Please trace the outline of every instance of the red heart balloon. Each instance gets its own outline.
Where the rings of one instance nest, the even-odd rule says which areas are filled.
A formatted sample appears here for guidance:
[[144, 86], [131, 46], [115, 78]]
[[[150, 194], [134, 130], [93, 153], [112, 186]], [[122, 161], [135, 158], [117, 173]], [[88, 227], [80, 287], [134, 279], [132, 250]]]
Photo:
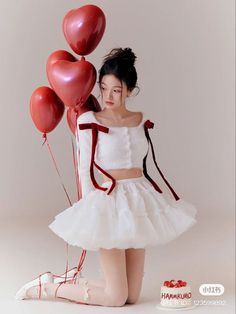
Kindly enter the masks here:
[[[90, 94], [90, 95], [87, 100], [83, 106], [78, 108], [78, 116], [85, 112], [90, 111], [92, 111], [91, 110], [96, 112], [101, 111], [101, 108], [99, 103], [94, 95]], [[70, 107], [67, 111], [67, 122], [73, 134], [75, 135], [76, 124], [77, 110], [73, 109], [75, 108]]]
[[63, 103], [52, 89], [46, 86], [43, 86], [36, 89], [32, 94], [30, 100], [30, 112], [33, 122], [40, 132], [44, 133], [48, 133], [52, 131], [56, 127], [60, 121], [63, 115], [65, 107]]
[[66, 39], [68, 43], [74, 52], [82, 56], [90, 54], [98, 45], [103, 35], [105, 30], [106, 22], [105, 16], [102, 10], [98, 7], [94, 5], [86, 5], [77, 9], [73, 9], [66, 14], [63, 20], [63, 31]]
[[48, 65], [47, 74], [50, 84], [56, 93], [60, 98], [66, 106], [71, 107], [82, 105], [86, 101], [94, 86], [96, 81], [96, 69], [90, 62], [86, 61], [84, 57], [81, 57], [81, 60], [72, 62], [65, 60], [59, 60], [55, 62]]
[[60, 60], [65, 60], [73, 62], [78, 61], [72, 54], [65, 50], [58, 50], [50, 54], [47, 60], [46, 69], [48, 75], [48, 71], [50, 71], [51, 66], [56, 62]]

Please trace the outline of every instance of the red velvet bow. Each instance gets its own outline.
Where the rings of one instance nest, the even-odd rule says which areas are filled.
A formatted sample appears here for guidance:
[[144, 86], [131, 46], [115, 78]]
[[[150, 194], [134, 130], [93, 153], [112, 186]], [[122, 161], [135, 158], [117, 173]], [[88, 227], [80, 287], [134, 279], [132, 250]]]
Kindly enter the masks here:
[[148, 128], [153, 128], [154, 127], [154, 123], [149, 120], [146, 120], [144, 124], [144, 127], [150, 129]]
[[112, 184], [107, 194], [110, 194], [114, 188], [116, 183], [116, 180], [108, 173], [98, 165], [95, 161], [95, 154], [97, 142], [98, 135], [98, 131], [105, 132], [103, 133], [107, 133], [109, 132], [109, 128], [98, 124], [93, 122], [91, 123], [85, 123], [79, 124], [79, 129], [81, 130], [88, 129], [92, 129], [92, 147], [91, 156], [90, 169], [90, 173], [91, 179], [95, 187], [96, 188], [105, 191], [109, 188], [99, 186], [95, 179], [93, 165], [95, 165], [97, 169], [99, 169], [101, 172], [112, 180]]

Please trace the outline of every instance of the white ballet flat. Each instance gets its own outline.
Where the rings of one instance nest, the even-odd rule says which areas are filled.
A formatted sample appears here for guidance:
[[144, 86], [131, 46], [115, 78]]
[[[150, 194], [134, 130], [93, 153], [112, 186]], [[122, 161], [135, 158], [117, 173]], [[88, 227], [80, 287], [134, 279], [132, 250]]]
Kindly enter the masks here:
[[35, 279], [27, 283], [19, 289], [15, 296], [15, 299], [18, 300], [28, 299], [27, 293], [28, 289], [35, 286], [39, 286], [39, 299], [41, 295], [41, 297], [45, 297], [47, 296], [46, 291], [45, 291], [43, 286], [40, 287], [41, 284], [49, 283], [53, 283], [53, 275], [51, 272], [47, 272], [39, 276]]

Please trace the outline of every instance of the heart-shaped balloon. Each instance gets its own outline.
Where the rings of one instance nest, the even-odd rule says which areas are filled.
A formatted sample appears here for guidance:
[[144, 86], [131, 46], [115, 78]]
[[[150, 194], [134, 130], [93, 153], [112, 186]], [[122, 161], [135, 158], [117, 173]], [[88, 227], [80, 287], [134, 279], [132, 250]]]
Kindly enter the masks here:
[[97, 99], [94, 95], [90, 94], [90, 95], [84, 105], [78, 108], [78, 110], [74, 110], [76, 109], [71, 107], [67, 110], [67, 122], [73, 134], [75, 135], [76, 123], [77, 116], [79, 116], [83, 113], [89, 111], [94, 111], [96, 112], [101, 111], [101, 107]]
[[64, 35], [68, 43], [74, 52], [82, 56], [90, 54], [98, 45], [103, 35], [105, 30], [106, 22], [105, 16], [102, 10], [98, 6], [92, 5], [86, 5], [76, 9], [71, 10], [64, 16], [63, 23], [63, 29]]
[[48, 133], [52, 131], [56, 127], [60, 121], [63, 115], [65, 107], [63, 103], [52, 89], [46, 86], [41, 86], [36, 89], [32, 94], [30, 100], [30, 112], [33, 122], [40, 132], [44, 133]]
[[72, 54], [65, 50], [57, 50], [50, 54], [47, 60], [46, 68], [47, 74], [49, 70], [50, 71], [51, 66], [56, 62], [60, 60], [66, 60], [72, 62], [78, 61], [79, 60], [72, 55]]
[[95, 84], [96, 80], [96, 69], [90, 62], [86, 61], [83, 56], [79, 61], [72, 62], [67, 60], [59, 60], [52, 63], [48, 63], [47, 74], [49, 82], [51, 86], [66, 106], [71, 107], [77, 107], [84, 104], [92, 90]]

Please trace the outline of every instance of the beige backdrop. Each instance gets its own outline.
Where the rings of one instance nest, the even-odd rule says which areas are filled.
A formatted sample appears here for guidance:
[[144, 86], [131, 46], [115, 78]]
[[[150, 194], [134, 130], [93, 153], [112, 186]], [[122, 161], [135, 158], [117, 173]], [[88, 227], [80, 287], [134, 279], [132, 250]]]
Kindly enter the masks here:
[[[113, 47], [131, 47], [138, 56], [137, 62], [138, 82], [142, 92], [129, 103], [130, 110], [144, 110], [155, 123], [155, 128], [152, 132], [159, 166], [179, 194], [190, 200], [199, 207], [202, 215], [231, 215], [234, 208], [234, 70], [234, 37], [232, 1], [205, 0], [171, 1], [129, 1], [120, 1], [92, 1], [104, 10], [107, 22], [105, 34], [97, 49], [87, 56], [87, 60], [93, 63], [98, 70], [101, 65], [102, 57]], [[87, 1], [0, 1], [1, 55], [0, 61], [1, 75], [1, 138], [0, 215], [5, 216], [39, 215], [51, 216], [68, 204], [47, 149], [41, 145], [43, 141], [40, 133], [34, 126], [29, 113], [29, 98], [34, 89], [43, 85], [49, 86], [46, 75], [45, 65], [48, 56], [55, 50], [65, 49], [73, 53], [66, 41], [62, 32], [62, 18], [70, 9], [84, 5]], [[63, 120], [48, 137], [60, 169], [61, 174], [72, 198], [76, 198], [71, 146], [71, 135], [64, 115]], [[97, 96], [98, 92], [96, 87], [93, 92]], [[149, 166], [154, 169], [152, 161]]]

